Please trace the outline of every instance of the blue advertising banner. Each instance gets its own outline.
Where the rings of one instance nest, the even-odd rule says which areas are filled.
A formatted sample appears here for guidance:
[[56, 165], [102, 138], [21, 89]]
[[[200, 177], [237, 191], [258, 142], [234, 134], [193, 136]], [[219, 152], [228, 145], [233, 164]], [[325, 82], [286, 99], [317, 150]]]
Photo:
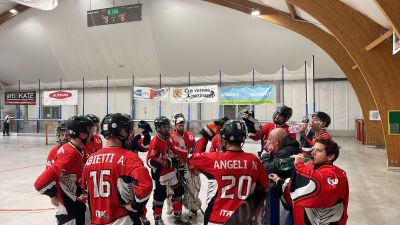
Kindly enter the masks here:
[[269, 104], [273, 103], [273, 85], [268, 85], [266, 86], [258, 86], [224, 87], [220, 88], [220, 105], [246, 105], [265, 104]]

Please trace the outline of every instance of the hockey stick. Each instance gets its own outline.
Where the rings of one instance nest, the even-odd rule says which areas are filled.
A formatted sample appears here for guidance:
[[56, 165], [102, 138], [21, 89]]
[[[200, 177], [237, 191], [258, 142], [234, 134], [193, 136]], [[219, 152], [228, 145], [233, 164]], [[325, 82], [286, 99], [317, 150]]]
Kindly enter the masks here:
[[205, 213], [202, 209], [200, 204], [196, 201], [196, 197], [194, 195], [190, 190], [184, 177], [179, 176], [179, 180], [180, 180], [184, 188], [189, 194], [191, 198], [192, 198], [194, 203], [199, 209], [204, 216], [205, 214]]

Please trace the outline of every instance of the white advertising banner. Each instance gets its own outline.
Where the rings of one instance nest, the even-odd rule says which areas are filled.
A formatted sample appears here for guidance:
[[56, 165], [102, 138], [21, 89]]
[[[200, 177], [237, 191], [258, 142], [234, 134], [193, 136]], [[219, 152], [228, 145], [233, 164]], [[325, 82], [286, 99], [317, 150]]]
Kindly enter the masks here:
[[369, 120], [378, 121], [382, 120], [381, 119], [379, 112], [380, 111], [374, 110], [370, 110], [369, 113]]
[[167, 87], [159, 89], [156, 89], [148, 87], [134, 87], [134, 98], [140, 100], [150, 100], [163, 101], [167, 101], [169, 96], [169, 88]]
[[44, 91], [43, 96], [43, 105], [45, 106], [49, 106], [68, 105], [78, 105], [78, 91], [76, 90], [62, 90], [58, 91]]
[[219, 91], [217, 85], [210, 85], [208, 86], [200, 86], [178, 87], [173, 87], [171, 88], [170, 101], [172, 103], [203, 103], [218, 102]]

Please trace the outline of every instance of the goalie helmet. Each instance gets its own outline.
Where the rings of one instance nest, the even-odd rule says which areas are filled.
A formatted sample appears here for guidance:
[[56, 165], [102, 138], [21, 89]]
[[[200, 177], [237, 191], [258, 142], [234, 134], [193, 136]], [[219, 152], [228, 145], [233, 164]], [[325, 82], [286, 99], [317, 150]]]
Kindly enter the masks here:
[[130, 118], [126, 115], [119, 113], [114, 113], [116, 114], [111, 113], [111, 114], [106, 115], [102, 121], [101, 126], [101, 134], [105, 137], [103, 138], [108, 139], [112, 137], [116, 137], [122, 142], [123, 142], [128, 139], [132, 131], [132, 122]]
[[186, 121], [184, 115], [181, 113], [177, 113], [173, 116], [172, 121], [172, 125], [175, 126], [177, 124], [181, 123], [185, 123]]
[[245, 140], [247, 136], [246, 130], [246, 126], [242, 121], [236, 120], [228, 120], [223, 126], [221, 130], [220, 129], [221, 138], [226, 141], [231, 142], [240, 143], [238, 144], [244, 143]]

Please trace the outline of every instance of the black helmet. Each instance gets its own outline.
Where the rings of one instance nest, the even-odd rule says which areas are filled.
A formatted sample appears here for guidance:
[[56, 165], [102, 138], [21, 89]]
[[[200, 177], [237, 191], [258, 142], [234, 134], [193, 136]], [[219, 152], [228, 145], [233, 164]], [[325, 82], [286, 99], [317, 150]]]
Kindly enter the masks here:
[[116, 113], [114, 114], [113, 113], [106, 115], [103, 119], [101, 125], [101, 134], [105, 137], [103, 138], [108, 139], [112, 137], [118, 137], [118, 139], [122, 142], [123, 142], [130, 137], [129, 136], [132, 131], [132, 122], [130, 118], [126, 115], [120, 113]]
[[65, 141], [60, 139], [61, 133], [63, 132], [67, 132], [66, 121], [64, 120], [60, 120], [62, 121], [58, 121], [57, 129], [56, 131], [57, 141], [59, 144], [63, 144], [66, 143]]
[[92, 122], [92, 124], [99, 123], [100, 121], [99, 117], [95, 116], [97, 115], [92, 114], [88, 114], [86, 115]]
[[[84, 133], [89, 134], [90, 132], [90, 127], [92, 126], [92, 122], [88, 117], [81, 115], [77, 116], [73, 116], [68, 119], [66, 123], [66, 127], [69, 134], [70, 134], [71, 138], [75, 138], [79, 136], [81, 134], [79, 133]], [[86, 140], [82, 140], [83, 142]]]
[[167, 133], [162, 133], [160, 132], [160, 128], [162, 125], [166, 125], [166, 126], [170, 127], [170, 121], [167, 117], [163, 116], [159, 116], [161, 117], [157, 117], [154, 121], [154, 125], [156, 129], [157, 132], [164, 136], [168, 136], [170, 131], [169, 132], [169, 129]]
[[284, 106], [277, 107], [277, 108], [273, 115], [273, 120], [276, 124], [280, 125], [284, 124], [279, 124], [279, 121], [277, 121], [277, 117], [280, 115], [284, 117], [285, 119], [284, 123], [285, 123], [290, 119], [293, 113], [293, 109], [287, 106], [283, 105]]
[[326, 113], [321, 111], [317, 111], [312, 114], [312, 118], [316, 117], [320, 119], [325, 125], [323, 126], [326, 128], [330, 125], [331, 121], [331, 120], [330, 116]]
[[225, 116], [221, 116], [221, 117], [214, 121], [214, 124], [220, 127], [224, 127], [223, 126], [229, 119], [229, 118]]
[[187, 122], [186, 121], [184, 115], [181, 113], [177, 113], [173, 116], [172, 121], [172, 125], [176, 125], [176, 124], [184, 122], [183, 123]]
[[223, 140], [227, 140], [229, 142], [233, 142], [241, 144], [245, 141], [247, 135], [246, 130], [246, 125], [242, 122], [238, 120], [227, 120], [229, 121], [225, 122], [221, 130], [220, 131], [221, 137]]

